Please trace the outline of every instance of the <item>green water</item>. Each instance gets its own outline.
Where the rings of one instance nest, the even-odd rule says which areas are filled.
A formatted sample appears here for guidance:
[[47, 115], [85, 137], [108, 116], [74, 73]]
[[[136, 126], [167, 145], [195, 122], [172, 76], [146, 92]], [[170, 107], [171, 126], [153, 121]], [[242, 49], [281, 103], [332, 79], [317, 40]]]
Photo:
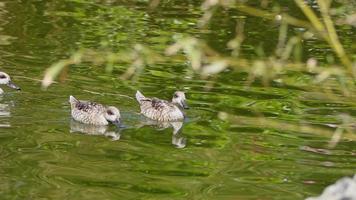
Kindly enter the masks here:
[[[47, 67], [54, 62], [67, 57], [78, 48], [109, 48], [115, 51], [129, 48], [137, 42], [161, 51], [173, 41], [173, 34], [190, 34], [208, 40], [210, 45], [225, 52], [223, 44], [233, 36], [233, 26], [231, 21], [225, 20], [225, 12], [205, 30], [196, 28], [197, 21], [201, 17], [200, 2], [191, 3], [187, 1], [169, 2], [155, 11], [147, 10], [147, 1], [91, 1], [69, 0], [53, 1], [27, 0], [13, 1], [1, 1], [0, 19], [1, 23], [0, 69], [6, 71], [23, 90], [19, 92], [4, 88], [7, 93], [0, 98], [0, 199], [205, 199], [301, 199], [319, 194], [325, 186], [344, 176], [350, 176], [356, 172], [355, 141], [342, 140], [334, 149], [326, 149], [331, 136], [264, 126], [255, 116], [263, 114], [271, 119], [282, 120], [297, 124], [300, 118], [305, 123], [333, 131], [330, 125], [340, 123], [338, 114], [343, 112], [356, 117], [354, 104], [346, 102], [330, 102], [321, 98], [314, 98], [299, 86], [307, 76], [291, 74], [297, 85], [291, 86], [274, 84], [267, 88], [256, 83], [250, 88], [245, 87], [246, 73], [225, 72], [214, 80], [204, 80], [189, 71], [187, 62], [163, 63], [146, 67], [134, 80], [121, 80], [117, 78], [128, 66], [124, 64], [118, 65], [112, 73], [105, 73], [104, 66], [95, 66], [90, 63], [71, 66], [66, 82], [53, 84], [47, 91], [41, 90], [40, 82]], [[147, 95], [169, 99], [175, 90], [185, 90], [191, 110], [187, 110], [188, 117], [177, 135], [172, 135], [173, 129], [150, 123], [138, 114], [139, 108], [133, 97], [137, 88]], [[120, 107], [126, 128], [117, 131], [114, 126], [102, 131], [108, 134], [116, 134], [115, 141], [110, 136], [85, 134], [96, 131], [71, 121], [68, 100], [70, 94], [84, 100], [90, 100]], [[247, 28], [248, 39], [243, 47], [245, 56], [254, 58], [255, 52], [251, 46], [258, 43], [267, 48], [273, 43], [272, 36], [278, 33], [277, 27], [256, 18], [249, 18], [255, 25]], [[217, 115], [221, 112], [248, 118], [253, 122], [240, 121], [230, 122], [222, 120]], [[319, 51], [315, 56], [323, 57], [329, 49], [321, 50], [315, 47], [312, 51]], [[305, 54], [316, 43], [306, 43]], [[345, 39], [352, 37], [349, 31]]]

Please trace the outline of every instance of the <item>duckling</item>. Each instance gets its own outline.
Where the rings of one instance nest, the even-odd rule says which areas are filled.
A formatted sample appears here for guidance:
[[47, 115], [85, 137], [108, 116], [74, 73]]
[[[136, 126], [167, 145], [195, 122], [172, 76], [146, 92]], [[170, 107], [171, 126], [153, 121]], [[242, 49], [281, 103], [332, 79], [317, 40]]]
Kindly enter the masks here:
[[110, 122], [114, 124], [119, 127], [121, 122], [120, 123], [121, 116], [119, 111], [116, 107], [112, 106], [107, 107], [101, 104], [93, 102], [83, 101], [77, 100], [74, 96], [70, 96], [69, 100], [71, 107], [71, 114], [74, 120], [78, 121], [82, 123], [96, 125], [108, 125], [109, 123]]
[[179, 121], [184, 120], [185, 116], [181, 108], [187, 109], [189, 108], [186, 103], [185, 93], [181, 91], [176, 91], [173, 96], [172, 101], [170, 102], [156, 98], [146, 98], [140, 91], [136, 91], [136, 98], [140, 105], [141, 114], [151, 119], [159, 121]]
[[[6, 85], [11, 88], [18, 90], [20, 90], [20, 87], [19, 87], [12, 82], [10, 76], [7, 74], [3, 72], [0, 72], [0, 84], [5, 85]], [[0, 94], [3, 94], [4, 92], [0, 87]]]

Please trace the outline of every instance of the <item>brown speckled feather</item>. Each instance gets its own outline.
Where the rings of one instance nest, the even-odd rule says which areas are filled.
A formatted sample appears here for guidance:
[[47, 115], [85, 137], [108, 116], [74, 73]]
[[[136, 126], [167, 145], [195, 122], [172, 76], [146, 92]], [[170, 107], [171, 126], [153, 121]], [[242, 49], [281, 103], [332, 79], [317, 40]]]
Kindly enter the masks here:
[[73, 97], [70, 97], [71, 110], [71, 114], [73, 118], [77, 121], [87, 124], [100, 125], [107, 125], [108, 121], [105, 119], [104, 114], [106, 111], [105, 107], [102, 105], [94, 102], [82, 101], [78, 100]]
[[183, 113], [177, 106], [170, 102], [156, 98], [148, 98], [144, 97], [140, 92], [136, 97], [140, 105], [141, 113], [145, 116], [154, 120], [161, 121], [179, 121], [184, 119], [184, 115]]
[[92, 110], [94, 110], [98, 112], [99, 111], [105, 111], [105, 107], [100, 104], [93, 102], [81, 101], [77, 101], [79, 102], [75, 104], [75, 107], [79, 110], [85, 112], [90, 112], [88, 111], [92, 112]]

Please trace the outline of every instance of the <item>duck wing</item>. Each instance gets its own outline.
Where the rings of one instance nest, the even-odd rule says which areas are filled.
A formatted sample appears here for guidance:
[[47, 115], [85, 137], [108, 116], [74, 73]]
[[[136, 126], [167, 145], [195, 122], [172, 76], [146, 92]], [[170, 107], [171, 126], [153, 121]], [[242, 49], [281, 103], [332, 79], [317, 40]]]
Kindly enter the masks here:
[[167, 101], [156, 98], [151, 98], [153, 99], [146, 99], [142, 101], [141, 108], [141, 113], [147, 117], [153, 119], [153, 120], [164, 121], [172, 121], [179, 120], [183, 118], [183, 115], [179, 108], [173, 104]]
[[169, 102], [167, 101], [156, 98], [154, 98], [150, 99], [150, 100], [152, 108], [156, 109], [157, 110], [167, 109], [171, 107]]
[[99, 113], [105, 111], [105, 109], [103, 105], [93, 102], [83, 101], [79, 101], [75, 104], [75, 108], [80, 111], [88, 113], [92, 113], [96, 112]]

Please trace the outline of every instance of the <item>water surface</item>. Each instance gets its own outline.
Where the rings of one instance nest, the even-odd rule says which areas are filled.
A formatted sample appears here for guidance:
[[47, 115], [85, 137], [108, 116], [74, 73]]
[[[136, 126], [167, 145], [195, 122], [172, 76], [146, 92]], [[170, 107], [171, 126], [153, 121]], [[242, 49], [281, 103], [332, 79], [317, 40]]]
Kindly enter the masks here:
[[[356, 153], [354, 141], [343, 140], [333, 149], [326, 149], [331, 136], [266, 126], [257, 119], [261, 115], [277, 120], [288, 121], [297, 126], [301, 118], [305, 124], [316, 125], [332, 132], [330, 125], [341, 123], [337, 113], [347, 113], [355, 117], [356, 109], [353, 104], [345, 102], [330, 102], [306, 93], [302, 87], [277, 84], [267, 87], [257, 83], [246, 89], [245, 84], [247, 75], [243, 73], [225, 72], [215, 80], [202, 79], [188, 70], [188, 63], [163, 63], [146, 67], [134, 81], [117, 79], [128, 66], [124, 63], [111, 73], [105, 73], [104, 66], [95, 66], [90, 63], [71, 66], [66, 82], [53, 84], [47, 91], [41, 90], [40, 83], [45, 69], [54, 62], [67, 57], [79, 48], [109, 48], [115, 51], [132, 48], [133, 44], [140, 43], [160, 51], [173, 41], [173, 34], [191, 34], [208, 40], [211, 45], [223, 52], [227, 51], [222, 44], [234, 35], [224, 29], [230, 22], [222, 17], [205, 31], [198, 29], [196, 25], [201, 15], [200, 3], [193, 4], [182, 1], [154, 11], [148, 10], [145, 1], [82, 1], [78, 0], [48, 1], [24, 1], [1, 1], [1, 38], [7, 38], [1, 45], [0, 68], [13, 76], [14, 81], [23, 88], [21, 92], [8, 90], [0, 99], [0, 195], [2, 199], [216, 199], [300, 199], [320, 193], [325, 186], [344, 176], [355, 174]], [[191, 109], [187, 111], [188, 118], [184, 123], [178, 134], [174, 136], [172, 127], [151, 123], [138, 114], [139, 108], [133, 97], [137, 88], [147, 95], [170, 99], [175, 90], [185, 90]], [[119, 130], [112, 126], [98, 130], [76, 124], [70, 119], [69, 95], [74, 95], [79, 99], [97, 101], [105, 104], [119, 106], [126, 128]], [[278, 32], [277, 27], [255, 18], [248, 18], [257, 24], [247, 30], [248, 40], [243, 48], [246, 56], [254, 58], [255, 52], [251, 47], [256, 41], [268, 47], [273, 42], [269, 38]], [[221, 119], [221, 112], [252, 120], [230, 122]], [[84, 134], [93, 131], [107, 134]], [[241, 12], [229, 14], [242, 16]], [[300, 77], [297, 73], [291, 77]]]

